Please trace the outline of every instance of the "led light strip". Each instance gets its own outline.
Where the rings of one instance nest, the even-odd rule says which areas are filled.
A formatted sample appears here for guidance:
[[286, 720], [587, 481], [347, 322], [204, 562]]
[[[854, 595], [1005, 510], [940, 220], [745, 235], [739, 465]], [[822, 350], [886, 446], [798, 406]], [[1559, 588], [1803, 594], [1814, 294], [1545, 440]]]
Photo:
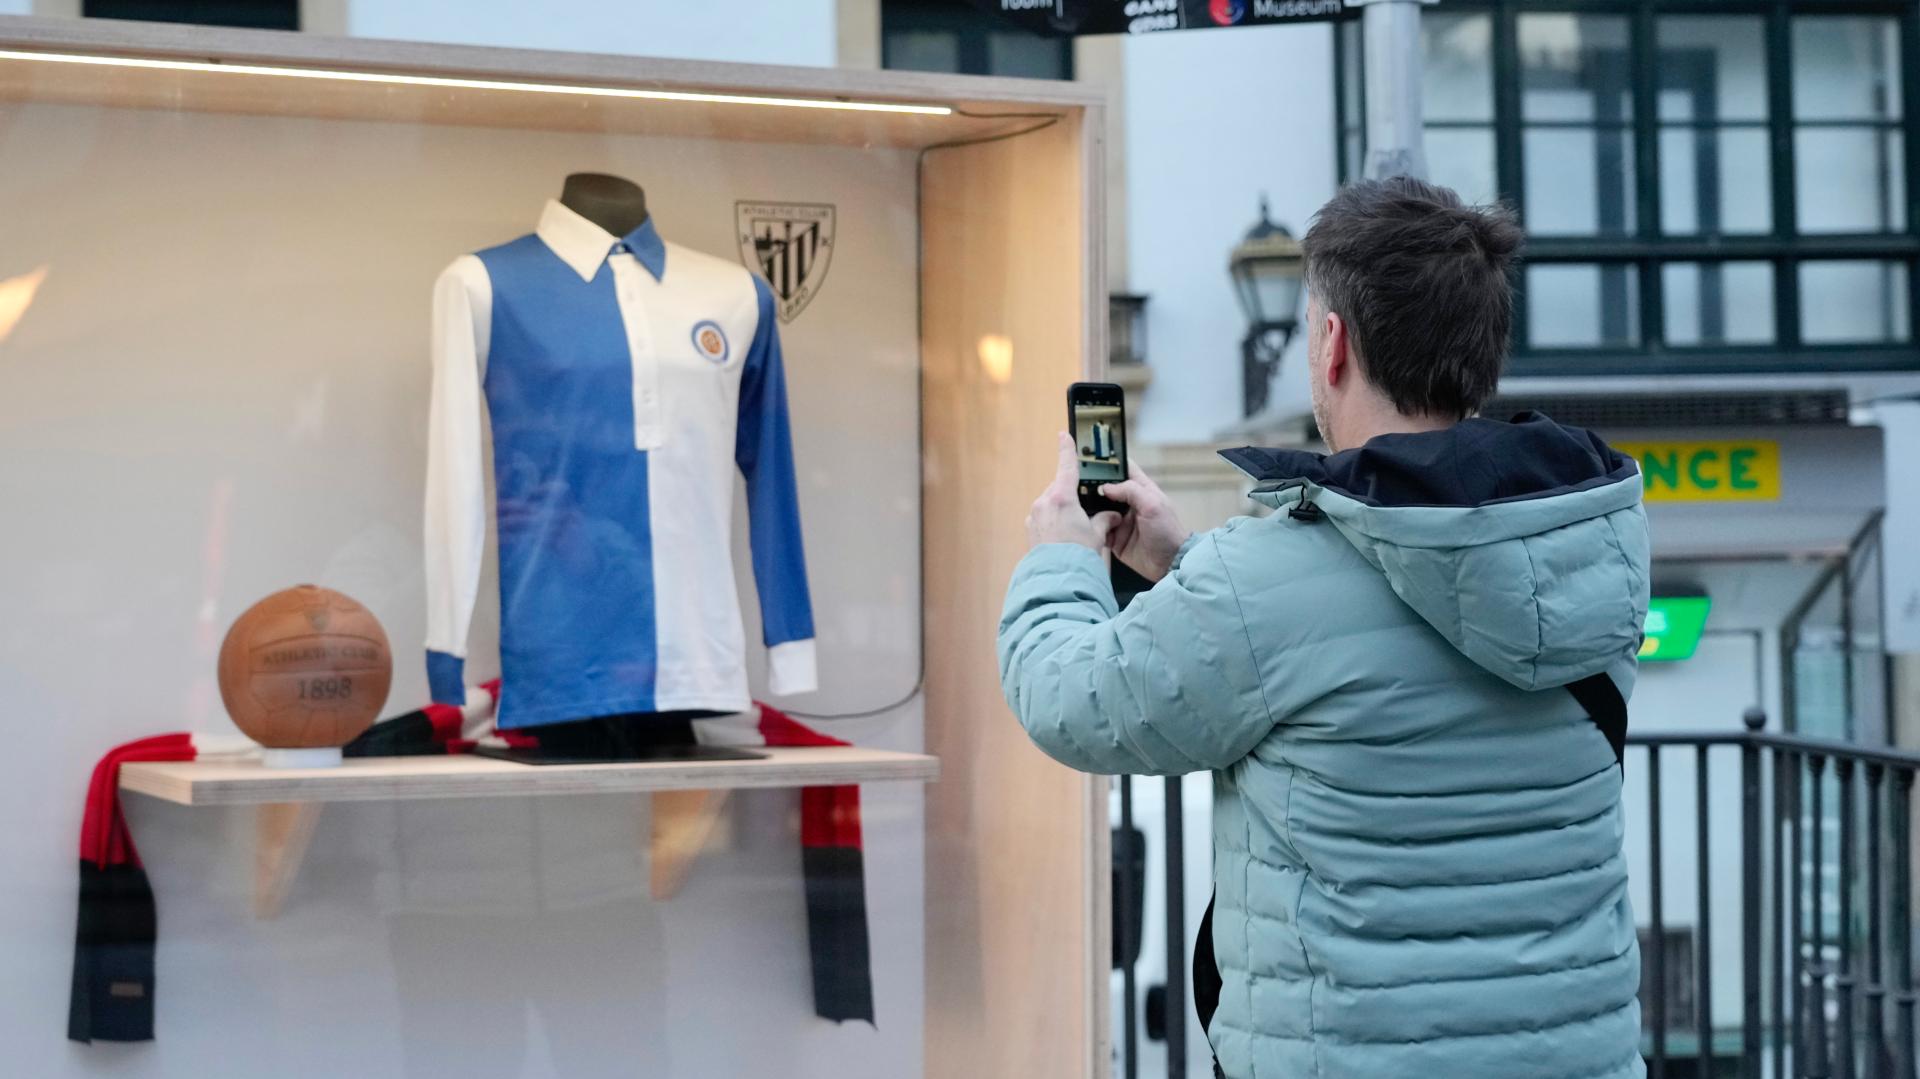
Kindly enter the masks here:
[[658, 90], [336, 70], [13, 50], [0, 49], [0, 60], [8, 60], [191, 72], [274, 76], [376, 84], [508, 91], [660, 101], [713, 103], [934, 116], [952, 116], [954, 109], [946, 106]]

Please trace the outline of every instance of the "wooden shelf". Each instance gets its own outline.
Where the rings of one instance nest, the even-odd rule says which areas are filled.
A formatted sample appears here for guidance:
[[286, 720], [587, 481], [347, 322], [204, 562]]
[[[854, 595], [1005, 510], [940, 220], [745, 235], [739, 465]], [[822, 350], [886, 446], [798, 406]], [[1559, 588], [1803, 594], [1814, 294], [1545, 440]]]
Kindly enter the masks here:
[[852, 747], [755, 749], [767, 756], [753, 760], [704, 761], [532, 766], [468, 755], [348, 760], [334, 769], [275, 769], [255, 759], [133, 763], [121, 767], [120, 789], [188, 806], [257, 806], [254, 909], [257, 917], [274, 918], [287, 902], [326, 803], [340, 802], [640, 792], [651, 797], [649, 834], [652, 896], [663, 901], [676, 895], [717, 823], [729, 790], [851, 784], [887, 781], [927, 782], [937, 778], [940, 763], [932, 756]]
[[188, 806], [335, 802], [792, 787], [890, 781], [932, 781], [939, 772], [937, 759], [923, 755], [853, 747], [766, 749], [764, 759], [741, 761], [704, 761], [532, 766], [472, 756], [360, 759], [329, 769], [269, 769], [256, 760], [126, 764], [121, 770], [120, 789]]

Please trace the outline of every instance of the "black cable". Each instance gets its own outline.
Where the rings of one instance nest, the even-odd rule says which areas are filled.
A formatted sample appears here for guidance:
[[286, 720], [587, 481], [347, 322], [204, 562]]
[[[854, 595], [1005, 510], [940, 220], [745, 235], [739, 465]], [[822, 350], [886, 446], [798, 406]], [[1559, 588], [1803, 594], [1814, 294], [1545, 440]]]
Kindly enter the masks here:
[[916, 181], [920, 179], [923, 172], [926, 155], [938, 150], [985, 144], [1008, 140], [1039, 131], [1057, 125], [1063, 118], [1063, 114], [1048, 112], [994, 113], [977, 113], [955, 106], [954, 114], [973, 119], [1033, 119], [1041, 122], [1015, 130], [967, 139], [954, 140], [930, 145], [921, 149], [916, 165]]
[[[975, 119], [1030, 119], [1040, 121], [1018, 129], [975, 138], [936, 143], [922, 148], [916, 158], [915, 181], [915, 205], [916, 247], [922, 266], [925, 262], [923, 215], [924, 209], [924, 169], [927, 155], [938, 150], [1000, 142], [1037, 132], [1056, 125], [1063, 119], [1063, 114], [1043, 112], [1019, 113], [977, 113], [955, 106], [954, 114]], [[831, 721], [870, 718], [904, 707], [922, 694], [926, 683], [927, 657], [924, 608], [927, 576], [926, 561], [925, 482], [917, 487], [920, 504], [918, 546], [921, 558], [919, 595], [922, 607], [921, 618], [920, 662], [913, 686], [905, 695], [883, 706], [858, 711], [826, 714], [805, 712], [782, 708], [778, 710], [794, 718], [816, 721]], [[916, 367], [916, 452], [924, 452], [925, 419], [924, 392], [924, 358]], [[916, 348], [923, 335], [925, 318], [924, 289], [916, 289]]]

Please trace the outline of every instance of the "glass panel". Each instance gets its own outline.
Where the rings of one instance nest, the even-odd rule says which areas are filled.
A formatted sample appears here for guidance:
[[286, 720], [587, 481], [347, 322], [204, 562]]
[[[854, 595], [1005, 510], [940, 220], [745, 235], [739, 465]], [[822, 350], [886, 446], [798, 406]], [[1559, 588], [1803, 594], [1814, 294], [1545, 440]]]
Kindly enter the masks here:
[[[1794, 724], [1792, 734], [1841, 740], [1848, 737], [1849, 718], [1846, 712], [1846, 658], [1843, 635], [1836, 624], [1810, 624], [1802, 626], [1796, 638], [1793, 653]], [[1826, 873], [1833, 873], [1830, 855], [1821, 859]], [[1816, 614], [1824, 614], [1831, 605], [1823, 599]], [[1826, 902], [1833, 903], [1835, 899], [1829, 894]]]
[[[244, 39], [78, 20], [57, 32], [77, 53], [154, 52], [186, 36], [227, 65], [168, 69], [0, 57], [0, 670], [8, 818], [42, 807], [60, 828], [7, 827], [0, 847], [0, 1075], [671, 1077], [913, 1079], [963, 1035], [977, 1076], [1058, 1075], [1092, 1054], [1098, 1008], [1089, 947], [1108, 876], [1088, 855], [1098, 821], [1080, 775], [1002, 767], [969, 703], [997, 692], [982, 628], [938, 613], [998, 605], [1005, 581], [963, 566], [1008, 561], [1011, 519], [967, 512], [1029, 485], [1005, 463], [1051, 447], [1054, 391], [1083, 368], [1103, 282], [1087, 220], [1100, 144], [1077, 107], [1013, 87], [994, 111], [1063, 115], [1046, 137], [996, 143], [992, 169], [921, 149], [1021, 123], [742, 103], [770, 95], [830, 98], [847, 90], [833, 71], [759, 65], [810, 60], [833, 34], [829, 4], [785, 4], [780, 33], [732, 43], [653, 6], [644, 21], [693, 48], [748, 51], [756, 64], [605, 62], [606, 88], [738, 95], [673, 103], [579, 94], [579, 61], [265, 35]], [[286, 910], [270, 919], [288, 875], [254, 895], [252, 812], [125, 802], [160, 901], [159, 1052], [65, 1045], [53, 979], [73, 968], [74, 938], [44, 930], [76, 908], [75, 811], [96, 758], [128, 739], [191, 730], [202, 751], [241, 751], [245, 728], [273, 741], [345, 740], [375, 716], [393, 717], [355, 750], [383, 754], [389, 801], [330, 805]], [[598, 777], [647, 786], [695, 741], [805, 742], [807, 730], [971, 762], [965, 782], [924, 786], [933, 762], [814, 748], [805, 759], [720, 766], [714, 787], [830, 770], [841, 791], [745, 790], [725, 801], [586, 792], [557, 769], [480, 764], [464, 798], [432, 800], [461, 711], [419, 713], [431, 698], [467, 700], [466, 734], [535, 727], [547, 752], [608, 761]], [[155, 995], [133, 951], [87, 940], [77, 1033], [120, 1038]], [[222, 636], [260, 598], [306, 579], [361, 602], [287, 595], [231, 638], [229, 695], [218, 693]], [[747, 710], [750, 696], [845, 719], [690, 718], [654, 709]], [[871, 103], [965, 99], [915, 78], [874, 72]], [[1255, 208], [1248, 190], [1205, 255], [1208, 288], [1225, 286], [1224, 253]], [[109, 922], [139, 924], [128, 862], [104, 876]], [[338, 48], [338, 67], [390, 65], [395, 82], [348, 81], [307, 65]], [[1041, 985], [1063, 1019], [1031, 1024], [1021, 994]], [[950, 37], [913, 34], [922, 62], [954, 60]], [[737, 513], [736, 428], [757, 495]], [[922, 684], [923, 648], [966, 674]], [[117, 811], [95, 799], [100, 851]], [[969, 483], [922, 483], [927, 460]], [[1207, 841], [1196, 833], [1185, 856], [1205, 876]], [[353, 765], [302, 774], [352, 784]], [[478, 683], [505, 677], [500, 713]], [[34, 36], [0, 18], [0, 43]], [[149, 751], [188, 754], [186, 736]]]
[[1492, 18], [1485, 14], [1455, 14], [1436, 11], [1422, 16], [1424, 110], [1428, 120], [1492, 121], [1493, 113], [1491, 42]]
[[1534, 235], [1619, 235], [1633, 232], [1637, 219], [1633, 197], [1633, 145], [1630, 132], [1622, 130], [1599, 131], [1579, 128], [1535, 128], [1524, 131], [1522, 148], [1526, 190], [1526, 227]]
[[1341, 92], [1344, 98], [1348, 121], [1352, 123], [1358, 123], [1362, 114], [1363, 56], [1360, 20], [1348, 20], [1339, 25], [1339, 47], [1342, 51], [1343, 65]]
[[1363, 137], [1359, 128], [1354, 128], [1349, 130], [1343, 139], [1346, 168], [1345, 176], [1349, 180], [1361, 178], [1363, 171]]
[[1627, 121], [1632, 119], [1631, 78], [1627, 19], [1618, 17], [1563, 14], [1529, 14], [1518, 18], [1518, 36], [1522, 70], [1522, 115], [1524, 120], [1575, 121], [1608, 120]]
[[1889, 119], [1901, 116], [1901, 96], [1898, 25], [1893, 18], [1820, 16], [1795, 18], [1792, 31], [1794, 112], [1796, 119]]
[[1029, 33], [995, 32], [988, 36], [988, 75], [1053, 79], [1064, 79], [1070, 77], [1064, 62], [1066, 53], [1058, 42]]
[[1799, 269], [1802, 338], [1809, 344], [1866, 343], [1905, 341], [1910, 337], [1906, 264], [1892, 261], [1847, 260], [1806, 262]]
[[1617, 346], [1638, 346], [1640, 339], [1638, 320], [1638, 270], [1630, 264], [1535, 264], [1528, 268], [1526, 278], [1529, 342], [1535, 348]]
[[1766, 344], [1775, 341], [1773, 267], [1767, 262], [1747, 261], [1719, 263], [1671, 263], [1662, 267], [1665, 343], [1675, 346], [1733, 344]]
[[1768, 117], [1767, 94], [1767, 71], [1762, 20], [1758, 16], [1706, 17], [1660, 17], [1656, 29], [1660, 83], [1658, 116], [1661, 120], [1694, 121], [1737, 120], [1764, 120]]
[[1850, 715], [1855, 718], [1848, 736], [1874, 742], [1886, 738], [1887, 698], [1886, 663], [1880, 594], [1882, 563], [1881, 546], [1884, 540], [1876, 525], [1876, 537], [1856, 553], [1848, 576], [1853, 592], [1848, 612], [1851, 617], [1849, 665], [1852, 677]]
[[960, 63], [958, 37], [954, 33], [928, 30], [910, 30], [888, 33], [886, 41], [886, 66], [893, 69], [944, 72], [958, 72]]
[[1495, 139], [1492, 129], [1427, 129], [1425, 137], [1430, 178], [1435, 182], [1452, 188], [1464, 199], [1472, 203], [1490, 203], [1497, 198], [1498, 185], [1495, 164]]
[[1661, 231], [1670, 235], [1766, 233], [1771, 230], [1772, 200], [1768, 137], [1765, 129], [1701, 127], [1664, 128], [1660, 133]]
[[1904, 139], [1899, 131], [1876, 127], [1814, 127], [1795, 130], [1797, 226], [1802, 233], [1866, 232], [1898, 231], [1905, 228]]

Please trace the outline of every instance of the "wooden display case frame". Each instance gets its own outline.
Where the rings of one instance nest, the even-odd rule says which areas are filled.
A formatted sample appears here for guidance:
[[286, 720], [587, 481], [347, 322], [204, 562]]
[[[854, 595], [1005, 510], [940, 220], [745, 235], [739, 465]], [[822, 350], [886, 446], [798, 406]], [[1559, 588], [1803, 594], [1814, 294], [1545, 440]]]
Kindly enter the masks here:
[[[405, 43], [109, 21], [0, 17], [0, 103], [28, 100], [126, 108], [920, 149], [921, 235], [925, 703], [927, 747], [941, 769], [927, 796], [926, 1075], [931, 1079], [989, 1076], [1105, 1077], [1109, 1067], [1108, 817], [1106, 781], [1065, 770], [1035, 750], [1008, 711], [999, 689], [993, 639], [1004, 586], [1026, 546], [1022, 523], [1029, 502], [1052, 473], [1065, 384], [1104, 376], [1107, 320], [1103, 245], [1104, 97], [1078, 84], [920, 74], [743, 65]], [[262, 817], [263, 832], [300, 833], [301, 820]], [[950, 112], [885, 111], [893, 105]]]

